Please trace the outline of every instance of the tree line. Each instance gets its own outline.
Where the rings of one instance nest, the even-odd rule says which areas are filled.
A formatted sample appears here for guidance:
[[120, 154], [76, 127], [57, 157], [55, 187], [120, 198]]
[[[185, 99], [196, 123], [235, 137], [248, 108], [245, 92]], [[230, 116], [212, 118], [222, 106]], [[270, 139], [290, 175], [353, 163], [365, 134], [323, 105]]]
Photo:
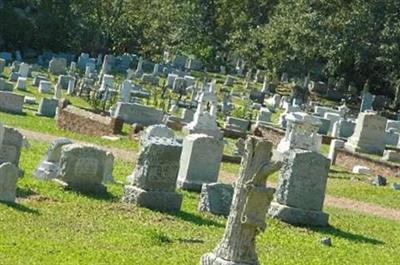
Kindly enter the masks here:
[[209, 67], [226, 65], [228, 69], [234, 67], [234, 58], [242, 58], [246, 63], [247, 68], [260, 68], [278, 77], [283, 71], [296, 76], [305, 76], [310, 74], [312, 78], [324, 80], [344, 78], [350, 84], [361, 90], [367, 81], [373, 92], [383, 94], [393, 94], [400, 81], [400, 1], [396, 0], [377, 1], [372, 0], [207, 0], [15, 0], [5, 1], [0, 11], [0, 31], [2, 48], [7, 50], [30, 48], [38, 50], [47, 49], [58, 51], [105, 53], [137, 52], [158, 61], [163, 51], [167, 50], [176, 54], [193, 55], [202, 60]]

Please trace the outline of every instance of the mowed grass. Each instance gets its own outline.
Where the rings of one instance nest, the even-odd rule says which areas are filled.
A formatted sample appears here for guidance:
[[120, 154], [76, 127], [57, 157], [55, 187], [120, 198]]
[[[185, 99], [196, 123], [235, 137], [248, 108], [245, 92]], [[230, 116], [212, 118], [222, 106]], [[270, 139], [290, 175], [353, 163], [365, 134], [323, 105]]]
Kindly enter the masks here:
[[[51, 182], [36, 181], [31, 174], [47, 149], [47, 144], [33, 141], [30, 149], [24, 149], [21, 158], [21, 168], [25, 171], [25, 175], [18, 183], [19, 204], [0, 204], [0, 264], [150, 264], [198, 264], [201, 255], [212, 250], [220, 240], [224, 230], [225, 218], [197, 212], [198, 194], [184, 192], [183, 210], [175, 214], [160, 213], [121, 203], [123, 186], [118, 184], [108, 185], [109, 194], [104, 196], [90, 196], [64, 190]], [[257, 250], [261, 264], [398, 264], [400, 229], [399, 222], [358, 214], [350, 211], [328, 208], [331, 227], [323, 229], [294, 227], [275, 220], [268, 220], [268, 229], [257, 237]], [[132, 172], [134, 165], [117, 160], [113, 177], [121, 181]], [[319, 240], [325, 236], [332, 236], [333, 248], [320, 245]]]

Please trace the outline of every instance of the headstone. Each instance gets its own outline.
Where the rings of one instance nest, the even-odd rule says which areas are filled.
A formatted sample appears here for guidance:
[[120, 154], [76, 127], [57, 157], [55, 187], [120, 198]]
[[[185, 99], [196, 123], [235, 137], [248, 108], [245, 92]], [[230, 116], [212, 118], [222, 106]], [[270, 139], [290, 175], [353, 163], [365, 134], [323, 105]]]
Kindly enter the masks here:
[[368, 110], [372, 110], [372, 107], [374, 99], [374, 95], [368, 92], [367, 92], [363, 94], [362, 99], [360, 110], [360, 112], [364, 112]]
[[29, 64], [25, 63], [21, 63], [19, 67], [18, 73], [19, 77], [27, 78], [28, 76], [30, 67]]
[[266, 106], [271, 108], [273, 110], [277, 109], [279, 107], [281, 100], [281, 96], [279, 94], [275, 94], [270, 98], [268, 98], [265, 102]]
[[213, 252], [202, 255], [200, 265], [242, 265], [247, 264], [255, 265], [259, 264], [258, 258], [256, 252], [256, 235], [261, 231], [265, 231], [266, 227], [265, 218], [268, 208], [273, 197], [274, 189], [266, 186], [266, 178], [277, 169], [275, 164], [270, 162], [272, 150], [272, 143], [250, 136], [246, 142], [246, 151], [242, 160], [240, 174], [236, 182], [229, 216], [223, 238]]
[[382, 117], [375, 113], [368, 112], [359, 113], [357, 120], [354, 134], [350, 137], [345, 145], [345, 148], [351, 151], [356, 152], [367, 153], [381, 155], [383, 154], [385, 147], [385, 136], [386, 118]]
[[287, 125], [285, 136], [280, 142], [277, 148], [277, 153], [283, 154], [288, 151], [292, 149], [301, 149], [319, 152], [322, 139], [322, 137], [317, 133], [321, 124], [319, 120], [310, 115], [306, 113], [298, 112], [289, 113], [286, 117]]
[[59, 170], [57, 178], [66, 183], [69, 188], [84, 192], [97, 192], [101, 193], [106, 191], [106, 187], [102, 185], [102, 180], [103, 182], [106, 157], [106, 152], [94, 146], [90, 145], [71, 144], [63, 146], [59, 166], [60, 170]]
[[127, 79], [123, 81], [120, 88], [120, 100], [125, 103], [129, 103], [131, 98], [132, 86], [132, 82], [129, 80]]
[[140, 139], [140, 144], [143, 145], [144, 145], [146, 141], [152, 137], [165, 138], [171, 139], [175, 139], [175, 135], [174, 131], [167, 127], [166, 125], [162, 124], [156, 124], [158, 125], [153, 125], [146, 128], [143, 132]]
[[391, 162], [399, 163], [400, 161], [400, 153], [397, 152], [392, 150], [385, 150], [383, 156], [382, 160], [388, 161]]
[[66, 72], [67, 64], [67, 60], [64, 58], [53, 58], [51, 61], [50, 59], [48, 71], [52, 74], [57, 75], [63, 74]]
[[186, 123], [190, 123], [192, 120], [193, 122], [194, 112], [192, 109], [184, 109], [182, 113], [182, 118], [181, 116], [182, 121]]
[[41, 116], [50, 117], [52, 118], [55, 117], [59, 101], [56, 99], [54, 99], [42, 98], [39, 105], [37, 115]]
[[59, 164], [61, 156], [62, 147], [66, 145], [73, 144], [73, 142], [66, 138], [58, 138], [51, 143], [45, 156], [38, 166], [35, 172], [35, 177], [42, 180], [48, 180], [56, 178], [59, 168]]
[[375, 176], [372, 181], [372, 184], [376, 186], [386, 186], [387, 184], [387, 179], [384, 177], [380, 175], [376, 176]]
[[326, 187], [330, 164], [330, 160], [323, 155], [312, 151], [298, 149], [294, 149], [285, 154], [282, 168], [280, 174], [278, 186], [275, 195], [275, 201], [270, 205], [269, 214], [272, 218], [276, 218], [288, 223], [296, 225], [301, 225], [324, 226], [328, 225], [329, 214], [322, 212], [325, 196]]
[[89, 54], [85, 53], [81, 53], [81, 54], [78, 58], [78, 66], [82, 71], [85, 70], [86, 66], [86, 65], [89, 61], [90, 59]]
[[38, 86], [40, 85], [40, 81], [48, 81], [47, 77], [46, 77], [42, 75], [38, 75], [34, 77], [33, 80], [32, 85], [34, 86]]
[[175, 192], [177, 175], [179, 167], [179, 159], [182, 147], [175, 139], [155, 137], [149, 137], [141, 147], [135, 169], [131, 176], [127, 176], [128, 185], [125, 186], [123, 198], [124, 202], [136, 204], [140, 206], [159, 211], [180, 211], [182, 200], [182, 195]]
[[57, 100], [61, 99], [62, 93], [62, 91], [60, 82], [59, 80], [55, 86], [54, 91], [54, 99], [59, 99]]
[[4, 79], [0, 77], [0, 91], [7, 91], [12, 92], [13, 90], [13, 84], [8, 82]]
[[144, 73], [141, 78], [141, 81], [146, 84], [150, 84], [154, 86], [158, 86], [159, 85], [159, 81], [160, 81], [159, 77], [151, 74]]
[[146, 126], [162, 123], [164, 116], [164, 112], [160, 110], [147, 106], [135, 103], [129, 103], [117, 102], [115, 113], [113, 117], [121, 119], [125, 122], [130, 124], [137, 123]]
[[2, 145], [0, 145], [0, 164], [8, 162], [12, 163], [12, 164], [18, 168], [19, 166], [20, 158], [21, 154], [21, 150], [23, 146], [23, 141], [24, 139], [22, 134], [17, 130], [13, 128], [8, 127], [4, 127], [4, 135]]
[[22, 114], [23, 112], [24, 96], [23, 96], [9, 92], [4, 91], [0, 91], [0, 111], [10, 112], [11, 113]]
[[5, 60], [1, 58], [0, 59], [0, 75], [3, 73], [6, 65], [6, 60]]
[[213, 214], [218, 215], [228, 216], [230, 211], [234, 189], [232, 185], [220, 183], [211, 183], [209, 184], [203, 184], [200, 195], [198, 210], [202, 212], [209, 212]]
[[250, 124], [250, 121], [246, 119], [244, 119], [233, 117], [227, 117], [224, 128], [227, 130], [234, 130], [242, 132], [247, 132]]
[[340, 149], [344, 148], [344, 146], [345, 142], [341, 140], [335, 139], [331, 141], [330, 147], [328, 155], [329, 160], [330, 158], [331, 164], [331, 165], [335, 165], [336, 163], [337, 150]]
[[11, 163], [7, 162], [7, 163], [0, 164], [0, 201], [5, 202], [9, 202], [14, 203], [16, 198], [17, 181], [19, 176], [19, 172], [15, 165]]
[[11, 72], [9, 76], [9, 81], [10, 81], [14, 82], [18, 80], [19, 76], [20, 75], [16, 72]]
[[202, 134], [192, 134], [185, 137], [183, 141], [183, 147], [180, 159], [180, 165], [178, 177], [177, 187], [186, 190], [190, 190], [200, 192], [203, 184], [217, 182], [223, 151], [223, 145], [221, 140]]
[[43, 80], [41, 82], [40, 80], [39, 86], [39, 90], [38, 88], [39, 93], [50, 93], [52, 86], [52, 85], [51, 81], [47, 81]]
[[114, 77], [115, 76], [111, 75], [104, 74], [103, 77], [100, 88], [100, 91], [103, 91], [108, 90], [113, 88], [114, 84]]
[[264, 125], [271, 122], [271, 118], [272, 114], [270, 110], [267, 108], [261, 108], [257, 117], [257, 126], [260, 125]]
[[178, 75], [174, 74], [168, 74], [166, 82], [166, 86], [172, 88], [174, 83], [175, 79], [178, 78]]
[[68, 95], [73, 95], [73, 94], [75, 91], [75, 84], [76, 80], [73, 76], [70, 80], [69, 78], [67, 92]]
[[16, 82], [16, 87], [15, 87], [16, 89], [26, 91], [26, 88], [27, 78], [23, 77], [18, 77], [17, 84]]

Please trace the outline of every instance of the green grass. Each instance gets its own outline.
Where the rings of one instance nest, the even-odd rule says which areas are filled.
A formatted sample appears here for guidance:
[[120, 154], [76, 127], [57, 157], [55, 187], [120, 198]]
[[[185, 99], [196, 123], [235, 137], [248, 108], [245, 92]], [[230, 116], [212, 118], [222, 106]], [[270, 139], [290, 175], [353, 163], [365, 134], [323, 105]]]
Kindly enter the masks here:
[[399, 182], [399, 179], [394, 177], [388, 177], [387, 179], [389, 183], [387, 186], [379, 187], [370, 184], [370, 179], [366, 176], [350, 173], [338, 167], [332, 167], [331, 169], [330, 176], [327, 187], [327, 193], [334, 196], [347, 198], [380, 205], [384, 207], [388, 207], [398, 209], [400, 209], [400, 191], [393, 190], [390, 184], [394, 182]]
[[[26, 174], [18, 183], [20, 200], [18, 204], [0, 204], [0, 264], [8, 264], [140, 264], [144, 265], [163, 264], [198, 264], [201, 255], [214, 249], [223, 234], [225, 222], [224, 218], [197, 212], [198, 195], [185, 192], [182, 211], [176, 214], [165, 214], [120, 203], [123, 186], [115, 184], [108, 185], [109, 195], [100, 197], [83, 195], [70, 191], [66, 191], [51, 182], [41, 182], [32, 178], [31, 173], [45, 152], [47, 145], [39, 142], [32, 142], [32, 147], [23, 151], [20, 164]], [[399, 223], [375, 217], [357, 214], [351, 211], [328, 208], [331, 227], [324, 229], [293, 227], [274, 220], [268, 220], [268, 227], [265, 233], [260, 234], [257, 239], [257, 250], [261, 264], [398, 264], [400, 229]], [[122, 180], [133, 170], [133, 165], [117, 161], [114, 175], [118, 180]], [[325, 236], [331, 236], [333, 243], [333, 247], [322, 246], [318, 241]]]
[[60, 137], [65, 137], [69, 138], [73, 140], [82, 141], [105, 146], [118, 148], [130, 150], [138, 150], [138, 141], [128, 139], [129, 126], [124, 126], [123, 134], [119, 140], [115, 141], [105, 140], [98, 136], [94, 136], [84, 135], [61, 129], [57, 127], [55, 119], [44, 117], [35, 116], [34, 112], [28, 110], [24, 115], [18, 115], [0, 112], [0, 123], [9, 126], [16, 128], [20, 128], [30, 130], [36, 132], [43, 133], [51, 135], [56, 135]]

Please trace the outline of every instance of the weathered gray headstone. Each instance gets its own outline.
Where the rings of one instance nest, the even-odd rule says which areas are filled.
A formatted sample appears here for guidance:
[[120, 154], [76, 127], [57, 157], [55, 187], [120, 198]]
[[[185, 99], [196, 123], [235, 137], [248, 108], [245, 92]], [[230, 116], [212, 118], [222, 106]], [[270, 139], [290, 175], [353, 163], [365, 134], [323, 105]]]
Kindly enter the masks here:
[[275, 195], [275, 200], [271, 205], [269, 212], [270, 216], [291, 224], [300, 225], [304, 225], [327, 226], [329, 215], [322, 212], [325, 195], [326, 186], [330, 164], [330, 160], [323, 155], [316, 152], [298, 149], [294, 149], [285, 154], [279, 179], [279, 183]]
[[7, 163], [0, 164], [0, 201], [7, 202], [15, 202], [16, 194], [17, 182], [19, 174], [17, 167], [11, 163], [7, 162]]
[[42, 98], [39, 105], [37, 115], [48, 117], [55, 117], [57, 108], [59, 103], [60, 102], [56, 99], [54, 99]]
[[199, 203], [198, 210], [201, 211], [209, 212], [213, 214], [218, 215], [228, 216], [229, 214], [232, 201], [233, 193], [234, 189], [232, 185], [220, 183], [212, 183], [208, 184], [203, 184], [201, 191]]
[[9, 92], [4, 91], [0, 91], [0, 111], [15, 113], [19, 114], [22, 113], [22, 109], [24, 104], [24, 96], [19, 95]]
[[39, 93], [50, 93], [52, 86], [52, 85], [51, 81], [41, 80], [39, 83], [39, 90], [38, 88]]
[[34, 77], [32, 83], [33, 86], [39, 86], [40, 82], [40, 81], [44, 80], [42, 81], [46, 81], [48, 80], [47, 77], [40, 75], [38, 75]]
[[62, 147], [62, 151], [60, 161], [58, 174], [57, 178], [64, 182], [68, 185], [68, 188], [84, 192], [105, 192], [106, 188], [102, 183], [104, 176], [106, 157], [106, 152], [94, 146], [90, 145], [71, 144]]
[[167, 138], [152, 137], [147, 139], [145, 143], [141, 147], [135, 169], [131, 176], [127, 176], [128, 185], [125, 186], [123, 200], [124, 202], [136, 204], [140, 206], [155, 210], [164, 211], [180, 211], [182, 200], [182, 195], [175, 192], [176, 186], [177, 175], [179, 167], [179, 162], [182, 146], [175, 139]]
[[147, 106], [139, 104], [133, 103], [129, 103], [117, 102], [116, 108], [114, 117], [119, 118], [130, 124], [137, 123], [145, 126], [157, 124], [161, 124], [164, 117], [164, 111], [160, 110]]
[[187, 190], [200, 191], [204, 183], [212, 183], [217, 182], [223, 151], [223, 142], [213, 137], [202, 134], [192, 134], [185, 137], [183, 143], [183, 148], [180, 160], [180, 167], [179, 169], [177, 187]]
[[249, 120], [233, 117], [227, 117], [225, 124], [225, 129], [230, 130], [236, 130], [242, 132], [247, 132], [250, 124], [250, 122]]
[[385, 147], [385, 136], [386, 118], [382, 117], [375, 113], [367, 112], [362, 112], [364, 113], [359, 113], [356, 124], [356, 127], [353, 135], [350, 137], [344, 147], [349, 150], [354, 152], [358, 152], [374, 154], [382, 155], [384, 151]]
[[66, 72], [67, 64], [67, 60], [64, 58], [53, 58], [49, 63], [49, 69], [48, 67], [49, 72], [55, 75], [58, 75], [63, 74]]
[[22, 134], [17, 130], [13, 128], [8, 127], [4, 127], [4, 135], [2, 145], [0, 145], [0, 164], [3, 163], [9, 162], [16, 166], [18, 169], [19, 165], [20, 157], [24, 139]]

